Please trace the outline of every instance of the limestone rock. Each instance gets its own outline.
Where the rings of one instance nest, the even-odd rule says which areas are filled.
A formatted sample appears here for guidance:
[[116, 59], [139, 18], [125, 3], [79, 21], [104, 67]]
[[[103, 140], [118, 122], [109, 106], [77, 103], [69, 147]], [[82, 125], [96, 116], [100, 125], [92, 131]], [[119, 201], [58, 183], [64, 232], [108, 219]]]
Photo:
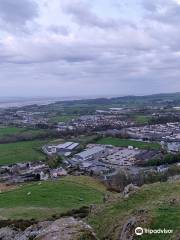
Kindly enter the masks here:
[[124, 198], [127, 198], [132, 194], [136, 192], [138, 192], [136, 191], [140, 188], [132, 184], [130, 184], [128, 185], [124, 188], [123, 194]]
[[31, 239], [38, 240], [75, 240], [84, 239], [93, 240], [97, 240], [95, 234], [90, 226], [84, 222], [80, 220], [78, 220], [72, 217], [68, 217], [64, 218], [61, 218], [55, 221], [48, 221], [40, 222], [31, 226], [26, 229], [24, 230], [26, 231], [15, 230], [9, 227], [3, 228], [0, 229], [0, 239], [3, 240], [27, 240]]
[[0, 228], [0, 239], [3, 240], [8, 240], [16, 238], [15, 237], [18, 233], [18, 232], [8, 227], [3, 227], [5, 228]]

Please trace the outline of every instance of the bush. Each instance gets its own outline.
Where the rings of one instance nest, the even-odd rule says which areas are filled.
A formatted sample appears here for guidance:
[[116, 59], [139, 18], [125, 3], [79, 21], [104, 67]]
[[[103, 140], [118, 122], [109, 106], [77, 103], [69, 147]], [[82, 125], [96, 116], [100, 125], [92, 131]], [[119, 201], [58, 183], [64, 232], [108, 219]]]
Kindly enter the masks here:
[[48, 166], [52, 169], [56, 168], [62, 165], [63, 161], [63, 158], [60, 156], [56, 156], [54, 157], [50, 157], [47, 162]]
[[180, 161], [180, 153], [174, 154], [169, 154], [171, 153], [164, 155], [164, 157], [159, 159], [152, 159], [146, 162], [148, 163], [144, 164], [147, 166], [157, 166], [165, 164], [171, 164], [176, 163]]
[[125, 186], [132, 183], [136, 185], [141, 186], [144, 184], [150, 184], [150, 183], [167, 181], [168, 177], [168, 176], [167, 172], [163, 173], [161, 173], [154, 171], [141, 171], [137, 174], [132, 174], [128, 173], [125, 171], [121, 171], [115, 175], [110, 179], [106, 182], [106, 187], [107, 185], [108, 190], [120, 192], [123, 191]]

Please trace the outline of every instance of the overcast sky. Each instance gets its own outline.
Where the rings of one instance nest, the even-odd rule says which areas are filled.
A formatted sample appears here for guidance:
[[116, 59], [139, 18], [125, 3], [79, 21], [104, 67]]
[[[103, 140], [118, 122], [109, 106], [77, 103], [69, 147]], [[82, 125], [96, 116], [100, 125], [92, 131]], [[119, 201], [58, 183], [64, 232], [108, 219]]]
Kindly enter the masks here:
[[163, 92], [175, 92], [180, 91], [180, 0], [175, 0], [0, 0], [0, 96], [87, 96], [124, 95], [131, 94], [142, 95]]

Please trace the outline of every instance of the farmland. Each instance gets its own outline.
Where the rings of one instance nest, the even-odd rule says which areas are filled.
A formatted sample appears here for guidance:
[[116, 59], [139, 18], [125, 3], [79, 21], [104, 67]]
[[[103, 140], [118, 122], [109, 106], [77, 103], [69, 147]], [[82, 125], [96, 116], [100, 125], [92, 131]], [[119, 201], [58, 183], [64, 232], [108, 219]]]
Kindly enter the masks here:
[[135, 115], [134, 118], [137, 123], [142, 124], [147, 124], [151, 118], [151, 117], [143, 115]]
[[10, 164], [20, 162], [36, 161], [43, 160], [45, 159], [45, 155], [41, 153], [41, 146], [47, 141], [43, 141], [36, 140], [32, 141], [25, 141], [13, 143], [4, 144], [0, 144], [0, 164]]
[[24, 128], [9, 127], [0, 127], [0, 137], [1, 137], [9, 135], [22, 133], [24, 130], [25, 132]]
[[44, 133], [46, 133], [46, 130], [42, 129], [27, 128], [9, 127], [5, 127], [1, 126], [0, 129], [0, 140], [1, 142], [9, 140], [7, 141], [12, 142], [10, 141], [14, 142], [15, 140], [16, 137], [18, 142], [18, 139], [23, 138], [35, 138]]
[[78, 116], [74, 115], [58, 115], [60, 116], [56, 116], [50, 119], [50, 122], [66, 122], [70, 121]]

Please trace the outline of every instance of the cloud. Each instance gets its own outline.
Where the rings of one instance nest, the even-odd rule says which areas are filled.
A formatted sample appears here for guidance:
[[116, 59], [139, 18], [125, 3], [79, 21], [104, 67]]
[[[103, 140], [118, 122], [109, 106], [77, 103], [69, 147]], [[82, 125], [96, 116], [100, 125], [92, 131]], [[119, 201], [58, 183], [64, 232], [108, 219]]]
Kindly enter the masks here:
[[97, 15], [93, 10], [90, 4], [86, 1], [81, 0], [77, 0], [72, 2], [66, 1], [63, 5], [63, 11], [66, 13], [71, 15], [74, 22], [75, 22], [81, 26], [92, 26], [100, 28], [117, 28], [119, 25], [117, 20], [116, 22], [113, 18], [107, 19], [103, 19], [97, 16]]
[[69, 29], [67, 27], [63, 26], [56, 25], [52, 25], [48, 27], [47, 26], [47, 30], [55, 34], [57, 34], [68, 35], [69, 33]]
[[180, 16], [180, 3], [179, 5], [178, 1], [172, 0], [148, 0], [146, 1], [142, 0], [143, 6], [147, 12], [147, 17], [151, 20], [152, 20], [158, 21], [164, 24], [178, 24], [179, 26]]
[[[68, 0], [64, 1], [54, 0], [42, 0], [41, 4], [36, 0], [32, 1], [28, 0], [0, 0], [0, 23], [8, 32], [4, 33], [1, 28], [0, 49], [0, 94], [4, 92], [29, 95], [62, 95], [102, 94], [109, 95], [142, 94], [158, 92], [180, 90], [179, 80], [180, 76], [180, 53], [179, 4], [174, 0], [129, 0], [127, 4], [120, 4], [116, 10], [114, 3], [119, 1], [99, 0], [95, 1], [81, 0]], [[20, 34], [25, 30], [29, 30], [28, 34]], [[29, 31], [31, 25], [35, 30]]]
[[16, 1], [10, 0], [1, 0], [0, 3], [0, 22], [1, 28], [6, 30], [13, 31], [13, 28], [17, 29], [15, 30], [25, 28], [26, 24], [30, 21], [31, 21], [37, 17], [38, 17], [38, 7], [37, 3], [33, 0], [14, 0]]

